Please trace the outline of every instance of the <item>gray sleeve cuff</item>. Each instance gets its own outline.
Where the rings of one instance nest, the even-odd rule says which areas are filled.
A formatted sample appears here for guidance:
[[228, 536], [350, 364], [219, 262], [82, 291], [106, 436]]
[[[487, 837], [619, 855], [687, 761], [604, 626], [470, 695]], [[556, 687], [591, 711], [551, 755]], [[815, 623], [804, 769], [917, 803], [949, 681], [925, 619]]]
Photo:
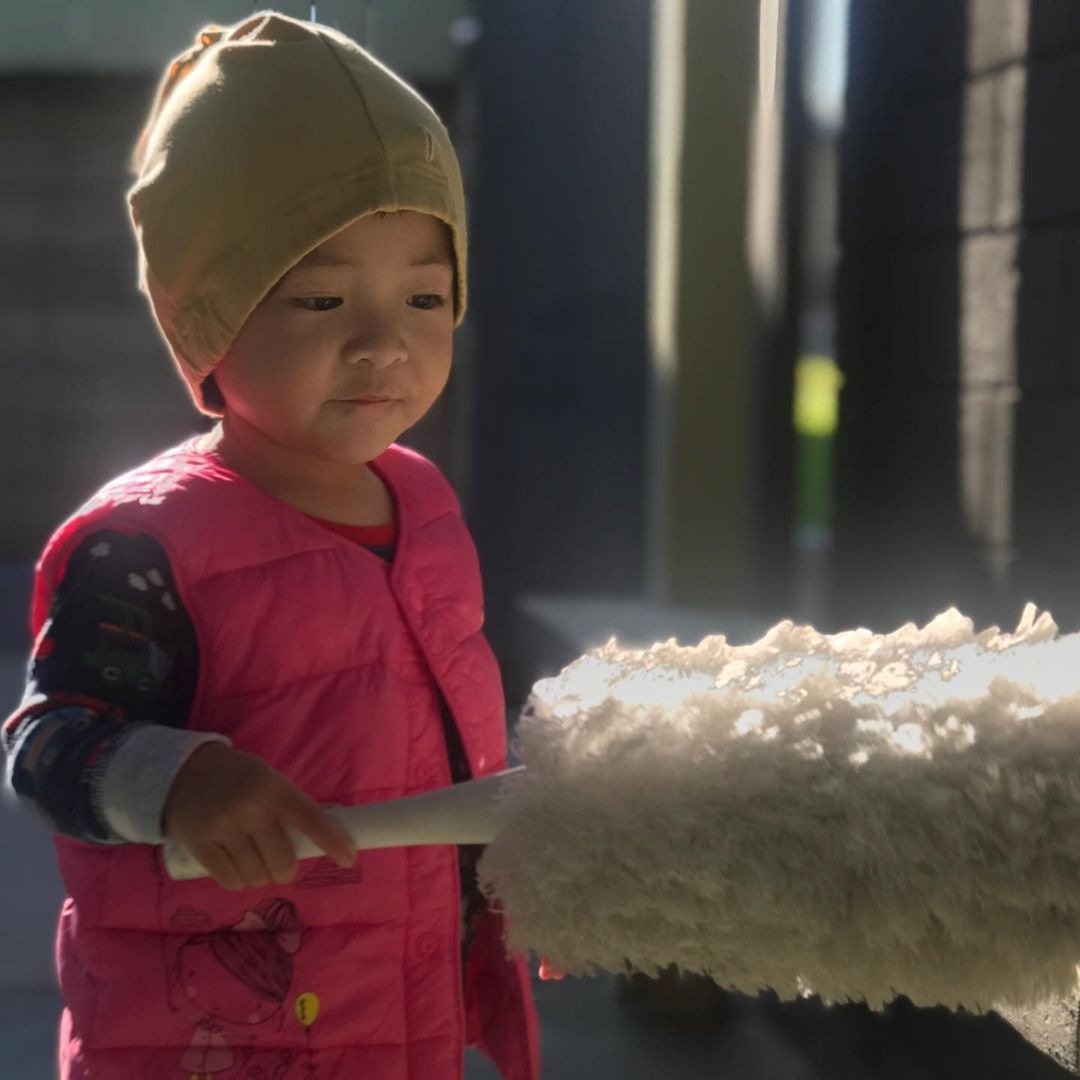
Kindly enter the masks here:
[[111, 754], [104, 769], [97, 794], [99, 814], [119, 839], [130, 842], [156, 844], [163, 842], [162, 817], [164, 806], [175, 777], [195, 749], [209, 741], [232, 745], [227, 737], [214, 733], [183, 730], [155, 724], [137, 727]]

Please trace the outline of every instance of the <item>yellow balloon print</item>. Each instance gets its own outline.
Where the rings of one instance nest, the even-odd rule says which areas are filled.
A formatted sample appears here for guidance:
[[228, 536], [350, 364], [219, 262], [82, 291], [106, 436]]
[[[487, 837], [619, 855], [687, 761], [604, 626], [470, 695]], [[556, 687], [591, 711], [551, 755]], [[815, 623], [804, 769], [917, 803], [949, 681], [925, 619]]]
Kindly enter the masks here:
[[304, 1028], [310, 1028], [314, 1023], [318, 1015], [320, 1007], [320, 1000], [314, 992], [304, 992], [297, 997], [295, 1003], [295, 1013], [298, 1020]]

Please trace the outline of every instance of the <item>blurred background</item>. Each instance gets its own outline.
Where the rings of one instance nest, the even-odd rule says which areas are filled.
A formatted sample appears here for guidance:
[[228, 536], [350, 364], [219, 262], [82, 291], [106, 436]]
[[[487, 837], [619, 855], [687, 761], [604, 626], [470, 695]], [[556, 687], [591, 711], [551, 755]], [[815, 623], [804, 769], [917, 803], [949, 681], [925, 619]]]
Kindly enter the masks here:
[[[471, 311], [456, 340], [456, 370], [442, 402], [406, 440], [435, 458], [459, 490], [484, 564], [489, 635], [503, 665], [511, 721], [533, 683], [614, 634], [633, 644], [718, 633], [746, 642], [783, 616], [835, 631], [859, 624], [883, 631], [955, 605], [979, 623], [1015, 624], [1027, 599], [1049, 609], [1069, 632], [1080, 623], [1080, 500], [1074, 493], [1080, 423], [1080, 144], [1071, 135], [1080, 106], [1080, 2], [1049, 0], [320, 0], [317, 19], [353, 36], [420, 89], [448, 124], [463, 164], [470, 207]], [[39, 0], [0, 10], [0, 489], [0, 688], [13, 708], [22, 688], [32, 564], [51, 530], [103, 481], [206, 426], [188, 401], [136, 285], [135, 247], [125, 207], [126, 163], [163, 66], [209, 22], [232, 23], [262, 6], [235, 0]], [[1076, 1016], [1067, 1008], [1003, 1021], [898, 1005], [884, 1014], [739, 997], [675, 975], [657, 980], [591, 980], [539, 985], [547, 1076], [785, 1078], [1066, 1076], [1016, 1030], [1067, 1066], [1076, 1066]], [[56, 1007], [50, 937], [61, 894], [44, 828], [6, 800], [0, 807], [0, 1072], [5, 1077], [50, 1077]], [[311, 4], [281, 0], [278, 11], [308, 19]], [[470, 1058], [470, 1077], [494, 1075]]]

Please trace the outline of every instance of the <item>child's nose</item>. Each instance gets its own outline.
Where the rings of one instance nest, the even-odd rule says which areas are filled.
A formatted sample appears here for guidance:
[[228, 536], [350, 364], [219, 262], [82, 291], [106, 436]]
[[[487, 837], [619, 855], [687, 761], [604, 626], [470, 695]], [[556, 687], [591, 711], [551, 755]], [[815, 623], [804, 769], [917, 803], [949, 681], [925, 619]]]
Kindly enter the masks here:
[[388, 367], [392, 364], [401, 363], [409, 355], [400, 337], [388, 337], [378, 341], [366, 340], [362, 343], [353, 340], [345, 354], [345, 363], [350, 364], [369, 364], [376, 368]]
[[356, 366], [362, 362], [367, 363], [379, 370], [405, 360], [406, 356], [404, 349], [396, 350], [382, 349], [378, 350], [367, 350], [352, 353], [346, 356], [345, 363]]
[[364, 362], [380, 369], [407, 359], [407, 350], [403, 337], [394, 323], [390, 321], [382, 321], [378, 323], [367, 323], [363, 330], [353, 335], [348, 344], [344, 354], [347, 363], [354, 364]]

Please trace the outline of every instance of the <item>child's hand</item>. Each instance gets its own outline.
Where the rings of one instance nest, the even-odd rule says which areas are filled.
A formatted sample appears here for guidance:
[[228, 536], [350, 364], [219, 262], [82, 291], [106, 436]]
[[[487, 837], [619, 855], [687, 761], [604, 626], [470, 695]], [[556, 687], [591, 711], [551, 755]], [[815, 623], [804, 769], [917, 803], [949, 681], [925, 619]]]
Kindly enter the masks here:
[[165, 835], [184, 844], [221, 886], [231, 890], [291, 882], [297, 872], [297, 860], [287, 828], [303, 833], [340, 866], [348, 868], [356, 862], [356, 847], [342, 826], [280, 773], [258, 757], [219, 743], [207, 743], [195, 750], [179, 772], [168, 795], [163, 813]]

